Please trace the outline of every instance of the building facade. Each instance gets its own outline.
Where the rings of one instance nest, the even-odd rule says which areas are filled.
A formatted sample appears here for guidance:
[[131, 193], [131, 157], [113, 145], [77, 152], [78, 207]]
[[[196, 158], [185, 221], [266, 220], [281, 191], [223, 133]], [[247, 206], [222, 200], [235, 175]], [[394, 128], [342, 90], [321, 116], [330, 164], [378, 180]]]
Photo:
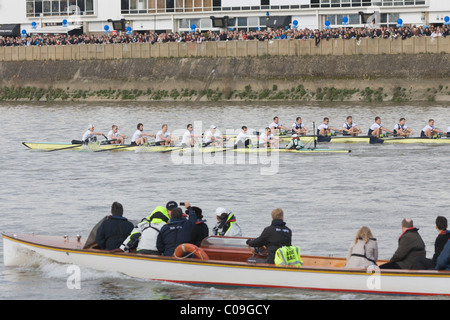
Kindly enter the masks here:
[[[168, 31], [181, 32], [196, 30], [204, 31], [241, 30], [246, 31], [271, 28], [302, 28], [315, 29], [345, 27], [362, 27], [367, 25], [380, 26], [395, 26], [401, 18], [403, 25], [443, 24], [446, 16], [450, 16], [450, 0], [248, 0], [244, 1], [238, 0], [0, 0], [0, 24], [14, 26], [22, 32], [31, 33], [64, 33], [73, 32], [98, 33], [115, 31], [128, 32]], [[0, 35], [7, 35], [5, 30]]]

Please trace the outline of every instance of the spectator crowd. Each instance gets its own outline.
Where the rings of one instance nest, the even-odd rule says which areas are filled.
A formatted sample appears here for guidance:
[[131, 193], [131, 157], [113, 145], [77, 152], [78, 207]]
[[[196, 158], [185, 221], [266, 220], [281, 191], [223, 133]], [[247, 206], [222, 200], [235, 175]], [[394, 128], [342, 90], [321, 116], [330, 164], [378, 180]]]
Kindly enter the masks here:
[[176, 32], [160, 33], [150, 32], [129, 34], [121, 33], [108, 33], [93, 35], [82, 34], [78, 35], [59, 34], [55, 35], [28, 35], [24, 37], [0, 37], [0, 46], [34, 46], [57, 45], [100, 44], [133, 43], [180, 42], [227, 41], [238, 40], [257, 40], [262, 41], [276, 39], [295, 39], [300, 40], [315, 39], [316, 46], [321, 40], [338, 39], [382, 38], [389, 39], [406, 39], [412, 37], [445, 37], [450, 35], [450, 26], [416, 26], [406, 27], [352, 28], [354, 27], [318, 30], [306, 29], [287, 29], [240, 31], [234, 30], [218, 32], [211, 31], [203, 32]]

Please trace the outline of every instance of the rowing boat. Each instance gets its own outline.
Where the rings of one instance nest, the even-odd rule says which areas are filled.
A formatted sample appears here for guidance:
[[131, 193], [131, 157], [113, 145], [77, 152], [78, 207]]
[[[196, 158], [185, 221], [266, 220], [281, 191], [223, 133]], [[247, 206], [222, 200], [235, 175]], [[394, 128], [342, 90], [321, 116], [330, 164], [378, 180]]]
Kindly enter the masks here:
[[450, 296], [450, 271], [417, 270], [379, 270], [351, 269], [345, 268], [346, 258], [312, 256], [302, 255], [303, 266], [299, 268], [260, 263], [262, 257], [252, 255], [246, 244], [247, 238], [209, 237], [203, 240], [200, 248], [206, 253], [204, 260], [199, 259], [149, 255], [122, 252], [118, 253], [100, 250], [93, 245], [87, 246], [86, 241], [77, 237], [32, 235], [3, 234], [4, 264], [9, 267], [30, 265], [30, 261], [37, 262], [39, 256], [60, 263], [97, 270], [117, 272], [136, 278], [193, 285], [304, 289], [358, 293], [421, 295], [441, 295]]
[[107, 144], [99, 143], [81, 144], [46, 142], [22, 142], [23, 145], [32, 150], [37, 151], [53, 151], [64, 150], [85, 151], [89, 152], [106, 151], [132, 151], [143, 150], [155, 152], [165, 151], [175, 147], [161, 146], [154, 146], [145, 145], [141, 146], [131, 145]]
[[[347, 144], [358, 143], [381, 144], [450, 144], [450, 138], [439, 138], [417, 137], [385, 137], [377, 138], [379, 137], [361, 136], [301, 136], [300, 138], [303, 143], [314, 143], [314, 138], [319, 143], [327, 142], [332, 143], [338, 143]], [[289, 141], [293, 138], [285, 136], [287, 137], [280, 137], [280, 141]]]
[[141, 146], [93, 143], [88, 145], [65, 143], [49, 143], [45, 142], [37, 143], [22, 142], [23, 145], [32, 150], [43, 151], [49, 152], [50, 151], [69, 150], [94, 152], [107, 151], [123, 151], [146, 152], [169, 152], [190, 153], [194, 153], [198, 152], [207, 153], [232, 152], [239, 153], [273, 153], [277, 152], [284, 153], [348, 153], [352, 150], [344, 149], [309, 148], [305, 148], [300, 150], [280, 148], [241, 148], [235, 149], [232, 147], [200, 147], [186, 148], [174, 146], [163, 146], [145, 145]]
[[[308, 135], [298, 137], [305, 144], [313, 144], [315, 140], [317, 144], [318, 143], [333, 143], [350, 144], [357, 143], [380, 144], [450, 144], [450, 138], [444, 137], [435, 138], [429, 137], [387, 137], [359, 136], [326, 136]], [[292, 139], [291, 135], [282, 135], [276, 137], [280, 141], [291, 141]], [[229, 139], [233, 139], [233, 136], [229, 136]], [[254, 141], [258, 140], [255, 137], [253, 140]]]

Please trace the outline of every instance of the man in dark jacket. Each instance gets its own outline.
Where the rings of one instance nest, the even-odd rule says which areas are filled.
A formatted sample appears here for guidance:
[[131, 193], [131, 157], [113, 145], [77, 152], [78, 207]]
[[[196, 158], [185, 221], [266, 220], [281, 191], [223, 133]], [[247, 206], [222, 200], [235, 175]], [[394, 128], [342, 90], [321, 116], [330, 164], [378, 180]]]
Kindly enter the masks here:
[[437, 257], [436, 267], [434, 267], [438, 270], [450, 270], [450, 240], [448, 240], [440, 254], [438, 258]]
[[128, 236], [134, 228], [133, 224], [126, 219], [123, 215], [123, 206], [117, 202], [113, 202], [111, 209], [111, 215], [107, 217], [99, 227], [96, 234], [96, 241], [100, 248], [104, 250], [113, 250], [119, 248], [122, 243]]
[[421, 237], [418, 232], [418, 229], [413, 226], [413, 221], [408, 218], [402, 220], [402, 233], [399, 238], [398, 247], [396, 251], [388, 263], [386, 263], [380, 266], [381, 269], [411, 269], [415, 260], [419, 257], [426, 257], [425, 245]]
[[191, 239], [190, 243], [191, 243], [199, 247], [200, 247], [201, 243], [204, 238], [208, 237], [209, 233], [209, 230], [207, 225], [203, 219], [202, 210], [198, 207], [192, 207], [197, 217], [197, 220], [195, 224], [191, 233]]
[[282, 209], [278, 208], [272, 211], [272, 222], [270, 226], [266, 227], [258, 238], [251, 240], [247, 240], [247, 245], [250, 247], [259, 247], [266, 246], [267, 250], [267, 263], [274, 264], [275, 252], [283, 246], [291, 246], [292, 234], [291, 230], [287, 227], [285, 222], [283, 221], [284, 215]]
[[161, 228], [157, 238], [157, 243], [156, 245], [159, 252], [166, 256], [172, 256], [177, 246], [184, 243], [190, 243], [192, 230], [197, 220], [197, 216], [189, 203], [185, 201], [185, 207], [188, 212], [188, 219], [184, 218], [182, 210], [178, 208], [173, 209], [169, 214], [170, 218], [169, 222]]
[[446, 229], [448, 226], [447, 219], [441, 215], [436, 218], [436, 229], [438, 233], [435, 242], [435, 251], [432, 260], [424, 257], [418, 257], [413, 265], [412, 269], [420, 270], [433, 269], [436, 267], [437, 260], [442, 251], [444, 247], [447, 243], [450, 238], [450, 231]]

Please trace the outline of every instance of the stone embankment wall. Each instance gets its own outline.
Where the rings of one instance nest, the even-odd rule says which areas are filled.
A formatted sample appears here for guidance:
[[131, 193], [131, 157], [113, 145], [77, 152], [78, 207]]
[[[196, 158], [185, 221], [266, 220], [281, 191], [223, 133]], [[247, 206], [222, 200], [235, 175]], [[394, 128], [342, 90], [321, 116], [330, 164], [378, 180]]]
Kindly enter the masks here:
[[185, 100], [189, 101], [208, 100], [284, 100], [303, 101], [332, 100], [377, 102], [396, 101], [450, 101], [450, 38], [378, 39], [344, 40], [339, 39], [323, 40], [317, 45], [311, 40], [239, 41], [192, 43], [130, 44], [27, 47], [0, 47], [0, 100], [91, 100], [114, 99], [139, 100]]

